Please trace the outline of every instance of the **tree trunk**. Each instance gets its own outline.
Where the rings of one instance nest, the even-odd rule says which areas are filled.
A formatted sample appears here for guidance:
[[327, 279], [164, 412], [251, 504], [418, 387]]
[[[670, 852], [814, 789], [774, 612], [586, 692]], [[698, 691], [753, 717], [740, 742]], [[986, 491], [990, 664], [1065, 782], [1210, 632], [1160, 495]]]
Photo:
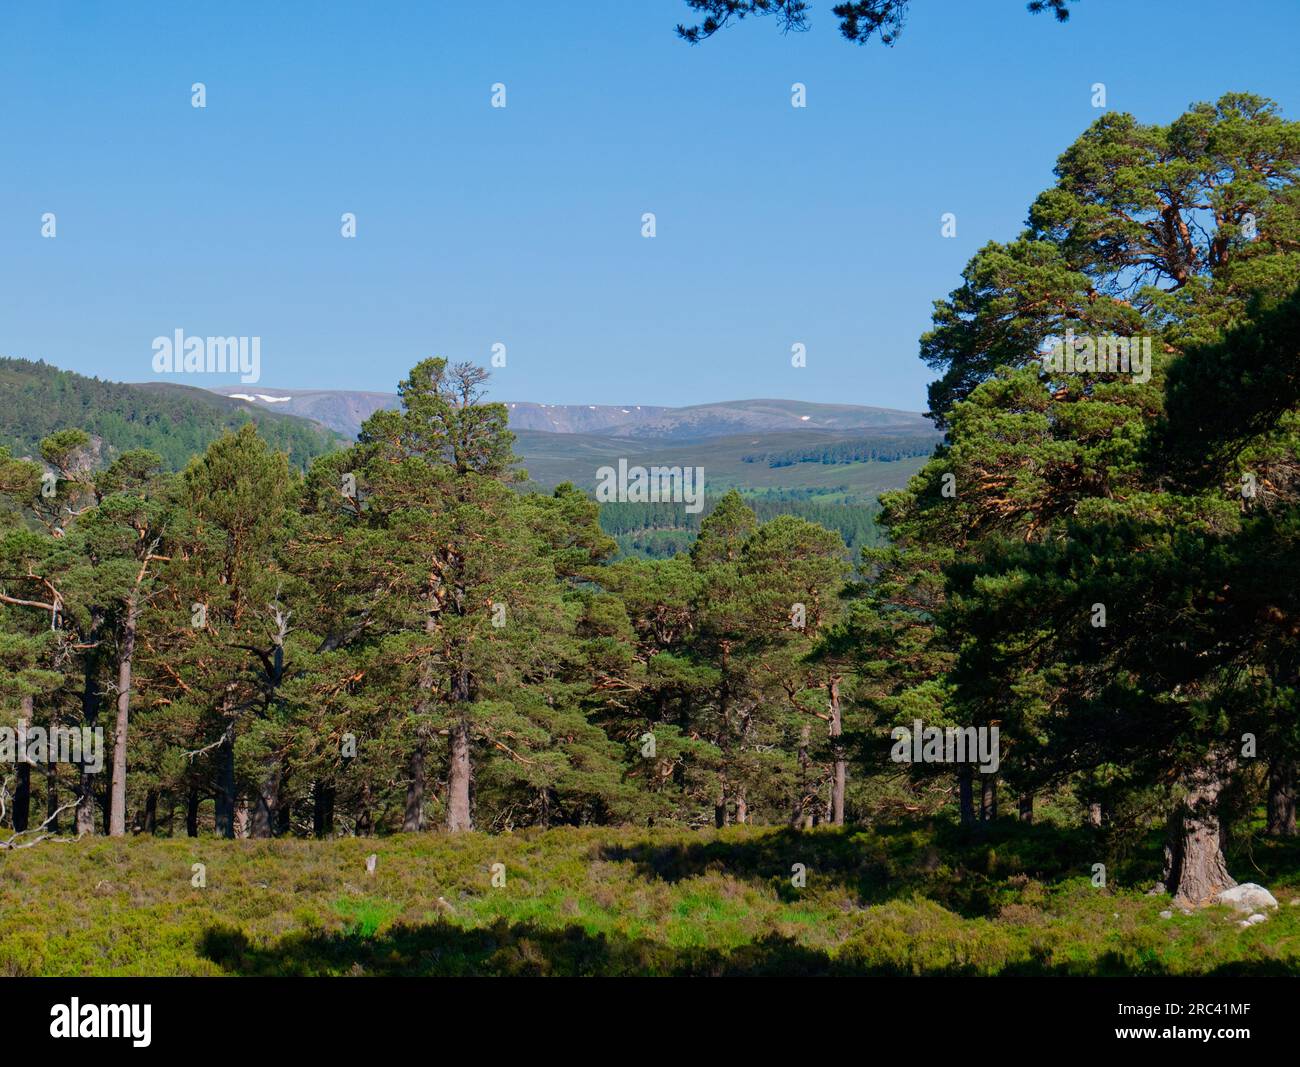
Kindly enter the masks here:
[[110, 803], [110, 836], [123, 837], [126, 833], [126, 800], [127, 746], [133, 659], [139, 615], [138, 593], [133, 591], [128, 599], [119, 652], [117, 709], [114, 744], [112, 793]]
[[1289, 758], [1279, 758], [1272, 762], [1269, 769], [1267, 833], [1276, 836], [1296, 836], [1296, 788], [1295, 783], [1296, 761]]
[[796, 829], [805, 827], [808, 785], [810, 726], [806, 723], [802, 725], [798, 750], [798, 773], [796, 789], [796, 796], [791, 818], [791, 826]]
[[1088, 805], [1087, 821], [1088, 825], [1093, 828], [1098, 828], [1102, 827], [1103, 817], [1102, 805], [1098, 802], [1093, 802]]
[[990, 822], [997, 819], [997, 787], [996, 778], [991, 775], [981, 775], [981, 795], [980, 822]]
[[[411, 754], [409, 768], [410, 777], [406, 792], [403, 821], [403, 832], [418, 832], [425, 829], [425, 812], [424, 808], [427, 770], [427, 725], [434, 703], [438, 676], [432, 656], [423, 660], [418, 681], [419, 696], [415, 708], [415, 745]], [[428, 597], [429, 605], [425, 619], [425, 631], [427, 635], [434, 635], [438, 629], [437, 595], [435, 590], [430, 590]], [[459, 684], [453, 685], [452, 700], [469, 700], [469, 679], [461, 673]], [[466, 782], [466, 809], [468, 813], [468, 782]]]
[[95, 832], [94, 776], [82, 768], [81, 771], [75, 811], [75, 828], [78, 836], [93, 836]]
[[234, 758], [235, 729], [233, 718], [227, 725], [225, 738], [218, 750], [220, 761], [216, 801], [215, 828], [217, 834], [232, 840], [235, 836], [235, 818], [236, 796]]
[[973, 797], [972, 771], [969, 765], [963, 765], [958, 772], [960, 823], [964, 826], [975, 825], [976, 819]]
[[235, 836], [241, 839], [248, 838], [251, 819], [251, 812], [249, 802], [245, 799], [241, 799], [236, 806], [235, 815]]
[[318, 838], [323, 838], [331, 836], [333, 831], [335, 789], [318, 781], [315, 785], [313, 804], [313, 834]]
[[113, 783], [113, 769], [111, 759], [108, 763], [108, 773], [101, 792], [100, 805], [102, 816], [102, 833], [107, 837], [111, 828]]
[[15, 832], [22, 832], [28, 830], [30, 813], [30, 765], [27, 761], [25, 750], [26, 738], [26, 729], [34, 714], [34, 698], [30, 695], [24, 695], [21, 699], [21, 712], [17, 727], [17, 734], [19, 746], [16, 768], [16, 784], [13, 799], [12, 826]]
[[278, 836], [289, 836], [292, 832], [292, 800], [287, 796], [286, 787], [287, 771], [281, 776], [274, 826], [274, 833]]
[[46, 765], [46, 820], [45, 824], [48, 830], [53, 833], [59, 833], [59, 821], [55, 814], [59, 808], [58, 769], [58, 763], [51, 761]]
[[846, 762], [839, 739], [843, 734], [842, 715], [838, 677], [833, 677], [829, 683], [830, 707], [829, 733], [831, 738], [834, 758], [830, 819], [835, 826], [844, 826], [845, 791], [846, 783]]
[[16, 767], [16, 783], [12, 801], [12, 821], [13, 829], [17, 832], [22, 832], [28, 830], [30, 813], [30, 766], [21, 760]]
[[283, 774], [282, 763], [277, 759], [269, 763], [254, 800], [254, 806], [251, 817], [249, 836], [256, 838], [271, 838], [276, 831], [280, 800], [280, 791]]
[[1034, 793], [1024, 793], [1019, 797], [1018, 808], [1018, 813], [1020, 821], [1027, 823], [1033, 823], [1034, 799]]
[[368, 782], [363, 784], [360, 797], [360, 810], [355, 823], [355, 833], [359, 836], [369, 836], [373, 829], [373, 823], [371, 809], [371, 790]]
[[145, 805], [141, 822], [141, 829], [143, 833], [151, 835], [157, 834], [157, 817], [158, 795], [156, 790], [151, 789], [146, 792]]
[[186, 832], [188, 837], [193, 838], [198, 837], [199, 795], [197, 789], [190, 788], [187, 798], [186, 821]]
[[1207, 764], [1186, 777], [1187, 794], [1171, 814], [1167, 828], [1166, 861], [1163, 883], [1177, 901], [1188, 907], [1212, 903], [1220, 892], [1237, 884], [1228, 873], [1223, 852], [1218, 800], [1225, 783], [1222, 772]]
[[449, 831], [456, 832], [472, 830], [470, 791], [471, 782], [470, 725], [468, 718], [457, 706], [472, 701], [472, 682], [468, 672], [462, 669], [453, 673], [450, 696], [456, 715], [449, 733], [450, 758], [448, 779], [447, 826]]
[[[93, 609], [87, 642], [93, 646], [87, 650], [84, 663], [84, 678], [82, 700], [83, 723], [92, 730], [96, 729], [100, 703], [98, 680], [99, 654], [98, 643], [101, 639], [104, 617], [102, 609]], [[90, 837], [95, 834], [94, 787], [96, 776], [86, 770], [83, 757], [75, 818], [77, 835]]]
[[424, 808], [426, 747], [422, 738], [417, 743], [411, 757], [409, 770], [410, 776], [406, 791], [403, 825], [403, 832], [417, 832], [423, 830], [425, 825]]
[[462, 716], [456, 719], [450, 730], [450, 761], [448, 786], [447, 829], [452, 832], [472, 830], [469, 793], [471, 768], [470, 763], [469, 722]]
[[744, 786], [742, 785], [737, 789], [735, 808], [735, 820], [738, 825], [743, 825], [747, 823], [748, 817], [748, 809]]

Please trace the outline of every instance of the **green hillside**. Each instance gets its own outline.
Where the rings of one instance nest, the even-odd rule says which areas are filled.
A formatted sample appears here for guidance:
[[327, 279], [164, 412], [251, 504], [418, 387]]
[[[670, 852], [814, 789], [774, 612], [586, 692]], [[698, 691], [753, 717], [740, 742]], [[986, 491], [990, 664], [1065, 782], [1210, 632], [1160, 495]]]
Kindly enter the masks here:
[[598, 468], [626, 458], [630, 465], [703, 466], [708, 495], [720, 495], [730, 488], [761, 490], [815, 490], [843, 494], [866, 504], [886, 490], [902, 487], [922, 465], [939, 439], [939, 435], [871, 435], [861, 432], [792, 431], [758, 432], [683, 441], [653, 441], [582, 434], [556, 434], [533, 431], [516, 431], [516, 449], [532, 482], [547, 489], [567, 480], [589, 493], [595, 489]]
[[[608, 503], [601, 505], [599, 519], [602, 530], [614, 538], [619, 547], [618, 557], [667, 558], [689, 550], [699, 531], [701, 522], [712, 512], [721, 496], [715, 494], [707, 498], [703, 510], [696, 514], [689, 514], [683, 504]], [[880, 546], [887, 539], [876, 520], [880, 507], [874, 502], [846, 502], [842, 494], [809, 490], [776, 492], [744, 491], [745, 500], [762, 523], [782, 514], [793, 515], [838, 532], [844, 540], [852, 558], [863, 548]]]
[[516, 430], [516, 448], [533, 485], [547, 490], [566, 480], [587, 492], [594, 491], [597, 469], [625, 457], [630, 465], [700, 466], [704, 469], [706, 496], [703, 512], [690, 515], [683, 504], [610, 503], [601, 505], [600, 527], [618, 542], [620, 557], [669, 558], [691, 547], [702, 520], [728, 489], [739, 489], [763, 522], [779, 514], [792, 514], [839, 532], [854, 557], [861, 548], [883, 544], [884, 536], [876, 523], [878, 495], [903, 486], [924, 464], [939, 439], [939, 434], [808, 431], [757, 432], [676, 442]]
[[129, 449], [144, 448], [158, 453], [170, 469], [179, 469], [221, 434], [252, 420], [272, 446], [287, 453], [294, 466], [305, 467], [314, 457], [336, 448], [342, 439], [333, 432], [302, 418], [254, 408], [246, 403], [195, 388], [171, 383], [123, 384], [87, 377], [39, 362], [0, 357], [0, 446], [8, 447], [15, 455], [35, 455], [41, 439], [60, 429], [81, 428], [98, 440], [103, 462]]

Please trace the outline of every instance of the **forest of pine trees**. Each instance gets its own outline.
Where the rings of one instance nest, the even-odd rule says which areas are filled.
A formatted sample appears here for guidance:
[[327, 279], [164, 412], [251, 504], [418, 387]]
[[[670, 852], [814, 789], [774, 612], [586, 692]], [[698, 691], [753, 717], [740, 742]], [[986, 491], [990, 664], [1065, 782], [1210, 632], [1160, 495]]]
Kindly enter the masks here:
[[762, 463], [774, 468], [806, 463], [829, 465], [869, 462], [893, 462], [906, 458], [928, 456], [936, 443], [927, 435], [885, 435], [775, 451], [749, 454], [743, 457], [743, 462]]
[[[919, 476], [881, 502], [890, 543], [851, 560], [840, 534], [794, 514], [761, 518], [735, 491], [713, 502], [687, 554], [617, 561], [594, 502], [567, 484], [548, 496], [520, 491], [503, 406], [482, 402], [483, 371], [432, 358], [400, 384], [401, 410], [376, 412], [352, 447], [319, 457], [303, 476], [249, 424], [220, 438], [175, 475], [150, 452], [130, 451], [97, 468], [84, 429], [66, 426], [42, 441], [39, 462], [0, 451], [0, 653], [5, 724], [102, 726], [111, 750], [100, 775], [57, 764], [15, 767], [4, 779], [6, 810], [15, 832], [41, 824], [83, 834], [353, 835], [568, 825], [838, 824], [941, 809], [972, 825], [1010, 811], [1029, 822], [1045, 797], [1114, 832], [1165, 828], [1167, 889], [1198, 904], [1231, 883], [1223, 846], [1233, 827], [1263, 806], [1271, 833], [1293, 835], [1300, 731], [1300, 129], [1266, 100], [1234, 93], [1158, 127], [1107, 112], [1058, 159], [1056, 182], [1031, 205], [1024, 233], [980, 248], [922, 341], [933, 415], [948, 435]], [[890, 762], [890, 728], [914, 723], [999, 728], [1003, 753], [998, 772]], [[1039, 354], [1063, 334], [1154, 338], [1152, 375], [1047, 373]]]

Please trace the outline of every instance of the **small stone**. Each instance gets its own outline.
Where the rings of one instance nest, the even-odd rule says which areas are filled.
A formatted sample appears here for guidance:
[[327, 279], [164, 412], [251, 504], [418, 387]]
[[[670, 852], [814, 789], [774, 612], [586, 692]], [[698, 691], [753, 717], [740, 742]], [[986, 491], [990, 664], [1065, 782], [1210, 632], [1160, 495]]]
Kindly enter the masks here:
[[1171, 919], [1173, 914], [1171, 910], [1166, 909], [1159, 913], [1159, 917], [1163, 919]]
[[1244, 920], [1248, 925], [1256, 925], [1267, 921], [1267, 917], [1261, 913], [1254, 913]]
[[1216, 899], [1218, 903], [1228, 905], [1238, 912], [1251, 913], [1266, 908], [1277, 908], [1277, 901], [1266, 889], [1254, 883], [1244, 883], [1221, 892]]
[[366, 860], [366, 870], [368, 874], [374, 874], [377, 863], [377, 854], [370, 854]]

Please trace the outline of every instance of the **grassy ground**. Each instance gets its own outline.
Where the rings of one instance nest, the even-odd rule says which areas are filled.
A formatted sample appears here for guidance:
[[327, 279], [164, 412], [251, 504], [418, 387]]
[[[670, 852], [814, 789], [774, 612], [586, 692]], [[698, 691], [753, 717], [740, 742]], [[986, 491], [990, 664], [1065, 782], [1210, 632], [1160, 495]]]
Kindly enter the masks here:
[[[1300, 871], [1300, 845], [1255, 839], [1248, 854], [1232, 857], [1235, 876], [1269, 886], [1282, 905], [1266, 923], [1242, 931], [1221, 907], [1161, 919], [1169, 898], [1148, 896], [1150, 854], [1114, 866], [1104, 890], [1090, 884], [1098, 844], [1083, 832], [1005, 822], [972, 841], [946, 825], [919, 823], [872, 831], [732, 829], [716, 833], [634, 829], [562, 829], [497, 836], [406, 835], [381, 839], [250, 841], [154, 839], [52, 843], [0, 857], [0, 974], [85, 975], [337, 974], [342, 975], [600, 974], [1300, 974]], [[793, 864], [806, 867], [806, 887], [791, 885]], [[193, 887], [195, 862], [206, 865], [206, 887]], [[505, 864], [505, 885], [493, 887], [493, 864]], [[378, 855], [375, 874], [366, 874], [366, 856]]]

